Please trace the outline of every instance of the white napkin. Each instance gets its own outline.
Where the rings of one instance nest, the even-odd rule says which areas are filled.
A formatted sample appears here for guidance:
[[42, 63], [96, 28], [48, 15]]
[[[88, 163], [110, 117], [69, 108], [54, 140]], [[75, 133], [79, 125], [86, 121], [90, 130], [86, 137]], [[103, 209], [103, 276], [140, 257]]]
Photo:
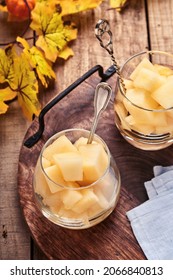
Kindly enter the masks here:
[[144, 183], [149, 199], [149, 200], [140, 205], [133, 209], [127, 212], [127, 216], [131, 224], [134, 233], [144, 253], [148, 259], [153, 260], [173, 260], [173, 166], [164, 167], [162, 166], [155, 166], [153, 170], [155, 177], [149, 181]]

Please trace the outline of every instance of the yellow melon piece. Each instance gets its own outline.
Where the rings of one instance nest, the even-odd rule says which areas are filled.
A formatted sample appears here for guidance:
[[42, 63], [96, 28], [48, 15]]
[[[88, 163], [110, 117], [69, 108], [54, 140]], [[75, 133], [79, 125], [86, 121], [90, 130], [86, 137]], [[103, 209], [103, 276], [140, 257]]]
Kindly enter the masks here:
[[98, 203], [98, 198], [94, 193], [92, 189], [81, 190], [83, 196], [81, 200], [75, 204], [72, 210], [77, 213], [82, 213], [86, 211], [92, 206], [96, 203]]
[[83, 180], [83, 161], [81, 155], [80, 156], [79, 152], [68, 152], [70, 153], [55, 154], [53, 157], [56, 164], [60, 169], [63, 177], [65, 181], [79, 181]]
[[146, 123], [145, 125], [144, 123], [142, 124], [137, 122], [132, 115], [130, 115], [126, 117], [125, 120], [128, 123], [132, 130], [138, 131], [139, 132], [145, 135], [148, 135], [155, 132], [155, 126], [153, 126], [149, 124]]
[[157, 70], [160, 75], [167, 76], [173, 75], [173, 70], [168, 67], [162, 65], [156, 64], [154, 64], [155, 69]]
[[101, 212], [103, 211], [103, 207], [102, 209], [99, 204], [95, 204], [89, 208], [87, 212], [89, 217], [91, 218], [92, 217], [97, 215]]
[[42, 158], [42, 164], [43, 168], [49, 167], [51, 164], [51, 162], [45, 158], [43, 156]]
[[124, 104], [126, 108], [133, 117], [135, 122], [136, 123], [148, 125], [154, 126], [158, 126], [158, 123], [160, 126], [164, 126], [167, 125], [167, 120], [164, 112], [157, 112], [149, 111], [142, 109], [139, 108], [131, 104], [128, 100], [124, 99]]
[[123, 79], [124, 85], [125, 85], [125, 89], [132, 89], [134, 87], [133, 82], [132, 80], [127, 79]]
[[49, 187], [47, 183], [44, 175], [42, 170], [41, 169], [39, 162], [38, 162], [35, 169], [34, 180], [35, 192], [40, 195], [44, 198], [51, 194]]
[[158, 88], [165, 83], [166, 79], [164, 76], [162, 76], [159, 74], [148, 69], [142, 68], [141, 68], [138, 73], [134, 80], [134, 87], [140, 88], [145, 90], [148, 91], [152, 92]]
[[90, 182], [93, 182], [99, 179], [103, 174], [108, 166], [108, 157], [102, 145], [98, 143], [97, 145], [88, 144], [86, 145], [82, 145], [79, 147], [79, 151], [82, 157], [83, 161], [83, 171], [85, 179]]
[[57, 212], [58, 210], [62, 205], [61, 195], [59, 191], [58, 193], [51, 194], [47, 196], [43, 199], [43, 203], [48, 206], [50, 207], [54, 207], [56, 210]]
[[131, 89], [127, 90], [126, 95], [127, 98], [134, 104], [143, 108], [148, 109], [157, 109], [158, 105], [158, 103], [151, 97], [149, 92], [143, 89], [135, 88], [133, 89]]
[[172, 107], [173, 107], [173, 79], [169, 79], [159, 88], [151, 94], [152, 98], [156, 100], [162, 107], [166, 109]]
[[94, 193], [95, 193], [98, 199], [98, 203], [101, 208], [104, 209], [108, 208], [109, 206], [108, 200], [106, 198], [103, 194], [101, 190], [98, 188], [96, 189], [95, 189]]
[[59, 167], [57, 165], [53, 165], [51, 166], [44, 169], [44, 170], [47, 175], [47, 176], [45, 175], [46, 180], [51, 192], [54, 193], [60, 191], [62, 191], [63, 188], [60, 186], [66, 186], [66, 183], [63, 178]]
[[[76, 141], [74, 144], [74, 145], [78, 150], [79, 146], [84, 145], [86, 145], [88, 140], [89, 139], [85, 137], [81, 137], [77, 140]], [[96, 141], [92, 141], [92, 144], [97, 144], [97, 142]]]
[[157, 69], [156, 70], [154, 66], [147, 58], [143, 58], [143, 60], [139, 63], [131, 74], [130, 77], [130, 79], [134, 80], [137, 76], [138, 75], [140, 70], [144, 68], [157, 73], [158, 72]]
[[62, 135], [57, 139], [50, 145], [46, 147], [43, 153], [43, 156], [51, 162], [54, 163], [54, 161], [53, 156], [58, 153], [75, 152], [77, 151], [76, 147], [72, 144], [70, 140], [64, 135]]
[[81, 191], [73, 190], [64, 190], [61, 194], [63, 205], [64, 203], [64, 208], [68, 210], [73, 208], [73, 207], [78, 201], [82, 199], [83, 195], [82, 195]]

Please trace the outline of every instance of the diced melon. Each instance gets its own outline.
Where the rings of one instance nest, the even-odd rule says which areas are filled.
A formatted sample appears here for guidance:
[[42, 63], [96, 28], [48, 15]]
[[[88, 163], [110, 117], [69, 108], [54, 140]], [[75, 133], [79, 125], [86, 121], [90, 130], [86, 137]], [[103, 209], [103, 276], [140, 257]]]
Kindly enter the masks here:
[[82, 157], [83, 161], [83, 169], [84, 177], [89, 181], [93, 182], [99, 179], [103, 174], [108, 166], [108, 157], [102, 145], [98, 143], [97, 145], [88, 144], [86, 145], [82, 145], [79, 147], [79, 151]]
[[53, 155], [59, 153], [76, 152], [77, 150], [76, 148], [71, 142], [64, 134], [57, 139], [50, 145], [46, 147], [43, 153], [43, 156], [50, 161], [54, 163]]
[[131, 74], [130, 77], [133, 81], [137, 76], [140, 70], [144, 68], [147, 69], [151, 70], [152, 71], [157, 73], [157, 68], [156, 70], [154, 66], [147, 58], [143, 58], [143, 60], [139, 63]]
[[54, 208], [59, 209], [62, 204], [62, 202], [60, 192], [56, 193], [46, 196], [43, 200], [43, 203], [48, 206], [51, 207], [56, 207]]
[[82, 199], [83, 196], [81, 191], [73, 190], [64, 190], [61, 194], [62, 199], [64, 206], [64, 208], [68, 210], [68, 209], [72, 209], [72, 208], [78, 201]]
[[164, 126], [167, 125], [167, 121], [164, 112], [159, 112], [149, 111], [139, 108], [138, 107], [131, 104], [132, 103], [127, 100], [124, 100], [124, 104], [126, 108], [133, 117], [136, 123], [143, 124], [147, 125], [156, 126], [159, 124], [160, 126]]
[[75, 204], [72, 210], [77, 213], [82, 213], [86, 211], [92, 206], [97, 203], [98, 203], [98, 198], [94, 193], [92, 189], [81, 190], [83, 196], [81, 200]]
[[81, 155], [78, 153], [80, 152], [66, 152], [68, 153], [56, 154], [53, 157], [55, 162], [60, 169], [63, 177], [65, 181], [79, 181], [83, 180], [83, 161]]
[[77, 182], [73, 182], [72, 180], [72, 182], [68, 181], [66, 181], [66, 187], [71, 188], [80, 188], [80, 186]]
[[108, 208], [109, 204], [107, 199], [106, 198], [103, 194], [101, 190], [98, 188], [96, 188], [94, 192], [98, 198], [98, 203], [102, 209], [104, 209]]
[[49, 167], [51, 164], [51, 162], [45, 158], [43, 156], [42, 158], [42, 164], [43, 168]]
[[143, 89], [135, 88], [136, 89], [131, 89], [127, 90], [126, 95], [127, 98], [134, 104], [143, 108], [148, 109], [156, 109], [158, 107], [158, 103], [150, 96], [150, 93]]
[[125, 87], [125, 89], [132, 89], [134, 87], [133, 82], [132, 80], [125, 79], [123, 80]]
[[154, 98], [162, 107], [166, 109], [172, 107], [173, 105], [173, 79], [168, 79], [167, 82], [151, 94], [152, 98]]
[[45, 175], [46, 180], [51, 192], [54, 193], [60, 191], [62, 191], [63, 188], [60, 186], [66, 186], [66, 183], [63, 178], [59, 167], [57, 165], [53, 165], [51, 166], [44, 169], [44, 170], [47, 175], [47, 176]]
[[154, 64], [155, 69], [157, 70], [160, 75], [167, 76], [173, 75], [173, 70], [168, 67], [162, 65], [156, 64]]
[[129, 122], [129, 127], [130, 125], [131, 129], [139, 132], [145, 135], [148, 135], [154, 132], [155, 132], [155, 126], [153, 126], [149, 124], [144, 124], [144, 123], [142, 124], [137, 122], [132, 115], [130, 115], [126, 117], [125, 120], [128, 124]]
[[117, 186], [118, 182], [113, 169], [110, 169], [108, 173], [104, 174], [106, 175], [94, 185], [94, 192], [97, 192], [97, 190], [103, 194], [106, 199], [106, 200], [110, 202], [115, 194], [117, 189]]
[[[85, 137], [81, 137], [77, 140], [76, 141], [74, 144], [74, 145], [78, 150], [79, 146], [84, 145], [86, 145], [88, 140], [89, 139]], [[96, 141], [92, 141], [92, 144], [97, 144], [97, 142]]]
[[102, 210], [103, 212], [103, 208], [101, 208], [99, 204], [95, 204], [89, 208], [88, 211], [88, 216], [91, 218], [94, 216], [98, 215]]
[[35, 192], [40, 195], [44, 198], [51, 194], [49, 187], [47, 183], [44, 175], [39, 164], [39, 162], [38, 162], [35, 169], [34, 180]]
[[140, 69], [137, 76], [135, 77], [134, 82], [134, 86], [138, 88], [144, 89], [144, 90], [152, 92], [158, 88], [165, 83], [166, 79], [164, 76], [159, 75], [159, 74], [148, 69], [143, 68], [141, 69]]

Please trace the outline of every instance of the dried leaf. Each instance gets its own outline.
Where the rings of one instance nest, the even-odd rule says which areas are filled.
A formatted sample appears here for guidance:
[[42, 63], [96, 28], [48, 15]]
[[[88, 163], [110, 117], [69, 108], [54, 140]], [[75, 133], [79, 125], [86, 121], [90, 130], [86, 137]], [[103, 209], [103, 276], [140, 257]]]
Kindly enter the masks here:
[[56, 1], [60, 6], [62, 11], [61, 14], [64, 15], [72, 14], [76, 13], [90, 9], [96, 8], [99, 5], [104, 1], [102, 0], [84, 0], [86, 1], [80, 0], [58, 0], [60, 1]]
[[22, 38], [18, 37], [17, 36], [17, 41], [21, 43], [24, 48], [24, 50], [23, 51], [28, 59], [28, 63], [30, 63], [31, 67], [36, 70], [38, 76], [43, 85], [43, 86], [47, 87], [48, 85], [48, 79], [54, 78], [55, 80], [56, 76], [54, 72], [51, 67], [50, 63], [47, 62], [43, 54], [39, 49], [34, 46], [30, 48], [30, 47], [26, 40]]
[[17, 93], [18, 97], [18, 101], [20, 105], [25, 116], [30, 120], [32, 120], [33, 113], [34, 114], [38, 116], [38, 115], [40, 111], [40, 106], [39, 102], [37, 98], [38, 88], [38, 83], [36, 79], [34, 71], [31, 69], [26, 56], [23, 52], [20, 57], [15, 58], [14, 68], [14, 72], [15, 74], [13, 78], [14, 79], [10, 81], [10, 87]]
[[5, 101], [11, 100], [16, 97], [16, 92], [13, 91], [9, 88], [11, 87], [7, 87], [3, 89], [0, 89], [0, 114], [6, 113], [7, 109], [8, 109], [8, 105], [4, 103], [6, 102]]
[[13, 78], [14, 74], [13, 65], [12, 52], [12, 48], [10, 45], [9, 47], [4, 50], [5, 49], [0, 49], [0, 83], [3, 83], [8, 82]]
[[60, 57], [66, 60], [67, 59], [71, 56], [75, 55], [74, 54], [73, 50], [71, 48], [67, 47], [66, 47], [59, 53], [59, 57]]
[[126, 5], [128, 0], [110, 0], [110, 5], [111, 7], [116, 9], [116, 10], [120, 12], [125, 5]]
[[56, 59], [62, 50], [66, 47], [68, 42], [77, 38], [77, 30], [74, 24], [72, 23], [67, 22], [63, 23], [61, 15], [54, 10], [51, 5], [47, 4], [46, 6], [44, 2], [41, 2], [36, 4], [35, 8], [32, 12], [32, 17], [31, 28], [36, 31], [39, 36], [39, 37], [36, 43], [36, 46], [41, 48], [44, 52], [47, 59], [53, 62], [55, 62]]

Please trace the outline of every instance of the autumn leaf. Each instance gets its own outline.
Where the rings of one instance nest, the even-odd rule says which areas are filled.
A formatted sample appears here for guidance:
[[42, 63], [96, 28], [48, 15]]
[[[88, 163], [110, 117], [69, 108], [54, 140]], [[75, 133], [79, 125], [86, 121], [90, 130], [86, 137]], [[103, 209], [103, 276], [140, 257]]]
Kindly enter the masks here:
[[59, 53], [58, 57], [65, 59], [65, 60], [69, 58], [69, 56], [73, 56], [74, 54], [73, 50], [71, 48], [67, 47], [66, 47]]
[[102, 0], [84, 0], [86, 1], [80, 0], [60, 0], [55, 2], [60, 5], [61, 9], [61, 15], [65, 15], [77, 13], [83, 11], [90, 9], [96, 8], [99, 5], [104, 1]]
[[30, 120], [32, 120], [33, 113], [34, 115], [38, 116], [40, 110], [40, 106], [39, 102], [37, 98], [38, 88], [38, 83], [36, 79], [34, 71], [31, 69], [26, 56], [23, 52], [20, 56], [15, 58], [14, 68], [14, 72], [15, 74], [13, 78], [9, 83], [11, 89], [16, 92], [16, 93], [18, 97], [18, 101], [20, 105], [25, 116]]
[[43, 86], [47, 87], [48, 85], [48, 79], [54, 78], [55, 80], [56, 76], [51, 66], [52, 66], [45, 58], [43, 54], [39, 49], [34, 46], [30, 47], [27, 41], [24, 39], [20, 37], [17, 37], [17, 42], [20, 42], [24, 48], [23, 52], [24, 52], [28, 60], [28, 63], [30, 63], [31, 67], [36, 70], [38, 76], [43, 85]]
[[14, 76], [13, 65], [12, 52], [12, 48], [10, 45], [8, 48], [4, 49], [0, 49], [0, 83], [2, 83], [9, 82], [12, 78]]
[[36, 3], [36, 5], [33, 11], [32, 12], [32, 21], [30, 27], [34, 30], [36, 31], [39, 36], [37, 41], [36, 42], [36, 46], [40, 48], [44, 51], [45, 57], [49, 60], [53, 62], [57, 59], [58, 55], [64, 50], [67, 45], [68, 42], [77, 38], [77, 30], [74, 24], [69, 22], [63, 22], [61, 15], [52, 8], [52, 6], [47, 3], [47, 5], [43, 2], [40, 3]]
[[9, 88], [11, 87], [7, 87], [3, 89], [0, 89], [0, 114], [6, 113], [7, 109], [8, 109], [8, 105], [4, 102], [10, 100], [11, 100], [16, 97], [16, 92], [13, 91]]
[[125, 5], [126, 5], [128, 0], [110, 0], [110, 5], [111, 7], [116, 9], [116, 10], [120, 12]]

